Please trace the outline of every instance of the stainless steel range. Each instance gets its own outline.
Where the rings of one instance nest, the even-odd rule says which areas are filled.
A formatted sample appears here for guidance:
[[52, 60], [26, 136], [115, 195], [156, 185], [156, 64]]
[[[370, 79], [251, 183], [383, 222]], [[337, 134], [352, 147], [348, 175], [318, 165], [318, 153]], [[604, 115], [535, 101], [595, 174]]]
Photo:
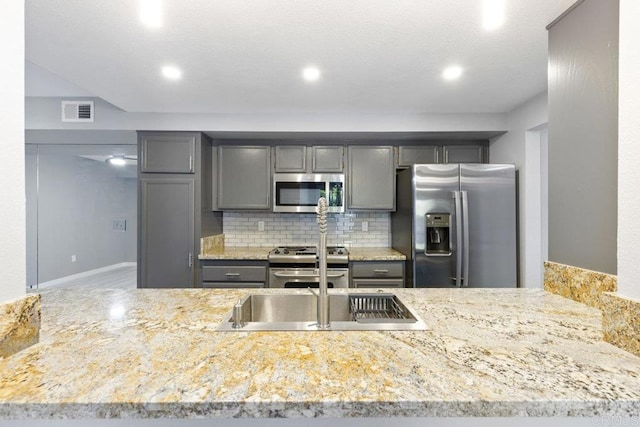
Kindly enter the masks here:
[[[269, 288], [318, 288], [319, 281], [317, 259], [317, 246], [284, 246], [277, 247], [270, 252], [268, 257], [269, 263]], [[348, 254], [347, 249], [341, 246], [327, 247], [327, 274], [328, 288], [349, 288]]]

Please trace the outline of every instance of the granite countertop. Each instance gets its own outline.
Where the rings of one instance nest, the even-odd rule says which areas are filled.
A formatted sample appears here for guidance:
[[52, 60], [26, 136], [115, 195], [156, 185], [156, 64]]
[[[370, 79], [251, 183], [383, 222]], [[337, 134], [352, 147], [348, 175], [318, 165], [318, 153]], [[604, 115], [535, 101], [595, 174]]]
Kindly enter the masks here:
[[215, 250], [209, 251], [199, 255], [199, 259], [204, 260], [262, 260], [267, 261], [269, 252], [274, 247], [237, 247], [225, 246]]
[[74, 290], [51, 290], [42, 293], [42, 326], [40, 343], [0, 361], [0, 418], [235, 417], [557, 416], [626, 415], [640, 413], [640, 358], [602, 341], [600, 311], [541, 290], [509, 289], [438, 289], [396, 290], [400, 297], [413, 307], [430, 326], [430, 331], [323, 332], [218, 332], [214, 330], [225, 314], [246, 290], [188, 289], [137, 289], [133, 290], [95, 290], [80, 293]]
[[406, 256], [394, 249], [386, 247], [358, 247], [349, 249], [349, 261], [402, 261], [406, 260]]
[[[198, 257], [202, 260], [267, 260], [269, 251], [274, 247], [238, 247], [224, 246], [224, 247], [206, 252]], [[371, 247], [367, 248], [353, 248], [349, 249], [349, 261], [394, 260], [405, 260], [406, 258], [403, 254], [391, 248], [383, 247]]]

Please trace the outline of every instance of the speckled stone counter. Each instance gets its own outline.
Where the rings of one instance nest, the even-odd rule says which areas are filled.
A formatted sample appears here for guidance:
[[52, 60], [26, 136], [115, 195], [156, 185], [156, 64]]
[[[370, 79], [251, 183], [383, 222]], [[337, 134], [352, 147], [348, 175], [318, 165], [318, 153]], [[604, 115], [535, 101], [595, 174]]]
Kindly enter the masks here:
[[199, 256], [199, 259], [220, 260], [267, 260], [269, 251], [274, 247], [238, 247], [224, 246], [224, 247], [204, 253]]
[[406, 260], [406, 256], [392, 248], [384, 247], [370, 247], [366, 248], [349, 248], [349, 261], [375, 261], [379, 260], [392, 261], [401, 261]]
[[[199, 259], [220, 260], [267, 260], [269, 251], [274, 247], [240, 247], [224, 246], [214, 249], [210, 249], [199, 256]], [[406, 259], [405, 255], [391, 248], [383, 247], [370, 247], [366, 248], [353, 248], [349, 249], [349, 261], [365, 261], [384, 260], [401, 261]]]
[[431, 331], [360, 332], [215, 332], [218, 322], [245, 291], [205, 289], [172, 290], [140, 289], [81, 292], [61, 290], [43, 292], [41, 342], [0, 361], [0, 418], [225, 417], [550, 416], [638, 415], [640, 411], [640, 358], [602, 341], [600, 311], [540, 290], [510, 289], [424, 289], [396, 291], [429, 324]]

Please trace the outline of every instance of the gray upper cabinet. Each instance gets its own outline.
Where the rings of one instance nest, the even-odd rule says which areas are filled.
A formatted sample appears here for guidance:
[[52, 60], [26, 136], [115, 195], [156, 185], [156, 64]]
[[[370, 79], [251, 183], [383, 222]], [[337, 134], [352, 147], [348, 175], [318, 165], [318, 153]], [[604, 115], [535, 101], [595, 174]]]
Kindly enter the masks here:
[[218, 146], [218, 209], [259, 210], [266, 210], [270, 208], [271, 165], [270, 146]]
[[488, 154], [484, 145], [443, 145], [444, 163], [488, 163]]
[[393, 146], [348, 146], [348, 155], [347, 200], [347, 208], [357, 210], [395, 210], [395, 171]]
[[342, 173], [344, 170], [344, 147], [340, 145], [332, 146], [319, 146], [285, 145], [275, 147], [275, 172], [280, 173]]
[[441, 153], [442, 147], [429, 145], [429, 146], [422, 145], [420, 146], [399, 146], [398, 151], [398, 167], [409, 167], [415, 164], [428, 164], [439, 163], [442, 157]]
[[307, 164], [306, 165], [307, 147], [305, 146], [275, 146], [275, 171], [279, 173], [284, 172], [306, 172]]
[[146, 132], [141, 136], [140, 145], [140, 171], [143, 173], [194, 173], [196, 138], [191, 134], [185, 134], [166, 132], [157, 133], [151, 132]]
[[166, 288], [186, 287], [194, 287], [194, 255], [195, 185], [195, 178], [182, 175], [182, 177], [169, 177], [165, 176], [151, 177], [147, 175], [140, 178], [140, 231], [139, 254], [140, 260], [139, 269], [140, 287]]
[[312, 149], [313, 154], [312, 167], [312, 172], [317, 173], [342, 173], [344, 169], [344, 146], [313, 146]]

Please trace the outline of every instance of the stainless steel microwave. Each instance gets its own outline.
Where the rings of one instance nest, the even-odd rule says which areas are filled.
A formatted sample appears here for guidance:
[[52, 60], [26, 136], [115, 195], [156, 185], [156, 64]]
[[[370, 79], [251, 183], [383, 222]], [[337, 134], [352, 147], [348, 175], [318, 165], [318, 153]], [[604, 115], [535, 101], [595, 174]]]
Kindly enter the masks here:
[[315, 213], [318, 199], [324, 196], [328, 203], [328, 213], [344, 213], [345, 197], [344, 174], [315, 174], [293, 173], [274, 174], [273, 185], [273, 212]]

